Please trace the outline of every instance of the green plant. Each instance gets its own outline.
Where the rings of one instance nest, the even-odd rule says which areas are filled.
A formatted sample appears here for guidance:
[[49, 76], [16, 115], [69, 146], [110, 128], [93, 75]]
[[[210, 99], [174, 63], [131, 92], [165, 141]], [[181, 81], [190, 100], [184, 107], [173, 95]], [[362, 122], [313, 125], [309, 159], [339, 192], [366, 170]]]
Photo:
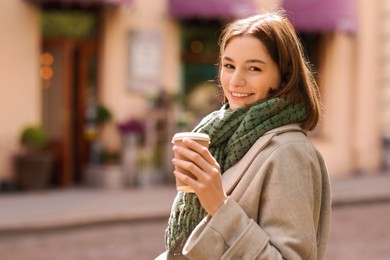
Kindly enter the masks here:
[[48, 138], [43, 128], [39, 125], [29, 125], [22, 129], [20, 136], [20, 142], [23, 148], [21, 152], [16, 154], [14, 158], [15, 179], [17, 187], [22, 190], [41, 189], [48, 187], [50, 184], [55, 157], [48, 149]]
[[97, 116], [96, 120], [98, 124], [103, 124], [110, 121], [112, 118], [112, 114], [110, 110], [106, 107], [102, 105], [99, 105], [97, 108]]
[[20, 140], [21, 144], [27, 148], [28, 150], [39, 151], [44, 149], [47, 145], [47, 137], [45, 132], [41, 126], [35, 125], [31, 125], [26, 127], [22, 130], [20, 137]]

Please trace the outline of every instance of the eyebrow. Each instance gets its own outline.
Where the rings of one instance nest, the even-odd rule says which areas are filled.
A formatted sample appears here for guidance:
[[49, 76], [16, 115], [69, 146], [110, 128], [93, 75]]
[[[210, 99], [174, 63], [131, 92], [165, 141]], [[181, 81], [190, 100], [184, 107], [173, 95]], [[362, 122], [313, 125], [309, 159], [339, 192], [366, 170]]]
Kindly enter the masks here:
[[[247, 63], [257, 63], [266, 64], [263, 60], [259, 59], [250, 59], [245, 62]], [[227, 60], [228, 61], [233, 62], [233, 59], [229, 57], [225, 56], [224, 58], [223, 56], [223, 60]]]

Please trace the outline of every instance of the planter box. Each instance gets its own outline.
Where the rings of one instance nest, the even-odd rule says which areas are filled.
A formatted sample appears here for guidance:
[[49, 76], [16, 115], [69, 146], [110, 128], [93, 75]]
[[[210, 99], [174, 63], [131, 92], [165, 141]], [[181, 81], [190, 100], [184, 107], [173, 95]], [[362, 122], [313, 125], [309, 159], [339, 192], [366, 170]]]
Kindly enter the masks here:
[[88, 165], [85, 171], [85, 182], [87, 186], [99, 188], [112, 189], [120, 189], [125, 187], [125, 178], [124, 173], [120, 165]]
[[18, 155], [14, 157], [14, 163], [16, 178], [16, 184], [18, 189], [25, 190], [36, 190], [48, 188], [51, 180], [54, 161], [53, 155], [49, 153], [38, 153], [34, 154]]

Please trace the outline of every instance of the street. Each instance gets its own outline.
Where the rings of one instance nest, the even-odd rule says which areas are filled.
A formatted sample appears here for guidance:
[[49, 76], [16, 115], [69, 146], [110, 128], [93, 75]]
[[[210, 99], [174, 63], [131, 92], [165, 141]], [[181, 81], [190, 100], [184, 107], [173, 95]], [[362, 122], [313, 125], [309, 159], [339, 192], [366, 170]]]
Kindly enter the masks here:
[[35, 231], [18, 234], [0, 234], [0, 259], [5, 260], [95, 260], [101, 259], [108, 260], [129, 260], [133, 259], [142, 260], [148, 260], [153, 259], [164, 250], [164, 232], [167, 220], [153, 221], [96, 225], [84, 227], [77, 227], [59, 230]]
[[[148, 260], [152, 259], [164, 250], [164, 232], [167, 219], [149, 221], [127, 222], [76, 227], [65, 229], [58, 229], [17, 233], [0, 234], [0, 255], [3, 260], [90, 260], [108, 259], [116, 260], [127, 259]], [[390, 251], [390, 202], [380, 202], [382, 203], [348, 205], [335, 207], [333, 211], [331, 234], [325, 259], [334, 260], [389, 259]]]
[[390, 202], [385, 202], [368, 204], [348, 205], [334, 208], [333, 211], [331, 231], [326, 258], [324, 259], [333, 260], [347, 260], [351, 259], [358, 260], [366, 260], [370, 259], [381, 260], [390, 259]]

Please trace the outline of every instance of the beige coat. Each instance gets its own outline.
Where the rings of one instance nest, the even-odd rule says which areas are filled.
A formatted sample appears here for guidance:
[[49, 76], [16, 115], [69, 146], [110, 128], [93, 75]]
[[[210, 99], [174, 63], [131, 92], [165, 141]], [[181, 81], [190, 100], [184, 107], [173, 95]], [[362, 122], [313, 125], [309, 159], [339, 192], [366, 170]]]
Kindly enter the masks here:
[[309, 142], [301, 129], [296, 125], [289, 125], [272, 130], [259, 139], [248, 152], [243, 159], [223, 174], [223, 183], [225, 190], [230, 197], [226, 202], [211, 219], [207, 218], [197, 226], [187, 242], [183, 252], [191, 259], [322, 259], [324, 255], [328, 234], [330, 220], [331, 202], [329, 178], [325, 164], [321, 156]]
[[214, 259], [323, 259], [327, 241], [330, 221], [331, 205], [330, 185], [326, 166], [321, 156], [308, 140], [303, 130], [297, 125], [287, 125], [270, 131], [260, 138], [240, 161], [225, 172], [222, 176], [223, 185], [229, 198], [213, 217], [206, 217], [196, 228], [192, 233], [185, 246], [183, 252], [188, 258], [201, 260]]

